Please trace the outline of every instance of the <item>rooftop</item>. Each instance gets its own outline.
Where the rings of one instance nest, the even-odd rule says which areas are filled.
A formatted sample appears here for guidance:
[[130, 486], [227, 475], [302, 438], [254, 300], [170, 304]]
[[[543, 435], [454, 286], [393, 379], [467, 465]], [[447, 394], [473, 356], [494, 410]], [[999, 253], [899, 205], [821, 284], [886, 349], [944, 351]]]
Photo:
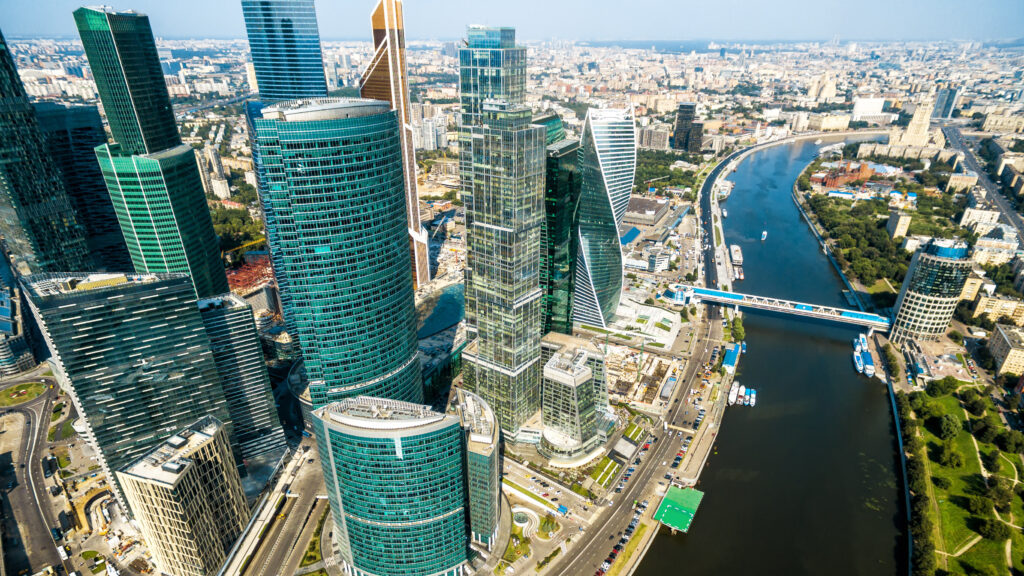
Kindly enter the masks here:
[[360, 430], [407, 430], [424, 427], [443, 421], [447, 415], [433, 411], [429, 406], [387, 399], [362, 396], [332, 403], [317, 410], [323, 418], [328, 418], [334, 423]]
[[462, 389], [454, 389], [453, 407], [460, 418], [463, 428], [469, 431], [470, 439], [470, 448], [479, 451], [496, 446], [498, 441], [498, 429], [493, 411], [487, 403], [477, 395]]
[[198, 306], [201, 311], [213, 308], [237, 309], [249, 306], [242, 298], [232, 293], [227, 293], [218, 296], [202, 299], [198, 301]]
[[703, 492], [690, 488], [683, 489], [671, 485], [654, 515], [654, 519], [669, 527], [683, 532], [687, 532], [703, 498]]
[[1004, 324], [997, 324], [996, 329], [1008, 343], [1011, 349], [1018, 350], [1024, 348], [1024, 330], [1017, 326]]
[[182, 278], [188, 275], [175, 273], [163, 274], [88, 273], [58, 273], [54, 274], [39, 274], [26, 277], [24, 281], [26, 288], [31, 295], [39, 297], [81, 293], [129, 284], [144, 284], [172, 278]]
[[124, 468], [123, 473], [145, 480], [172, 486], [193, 461], [188, 456], [211, 439], [222, 425], [220, 421], [211, 416], [206, 416], [172, 436], [138, 460]]
[[263, 118], [293, 122], [300, 121], [335, 120], [370, 116], [385, 113], [391, 110], [390, 103], [377, 100], [358, 98], [311, 98], [285, 101], [263, 108], [261, 112]]

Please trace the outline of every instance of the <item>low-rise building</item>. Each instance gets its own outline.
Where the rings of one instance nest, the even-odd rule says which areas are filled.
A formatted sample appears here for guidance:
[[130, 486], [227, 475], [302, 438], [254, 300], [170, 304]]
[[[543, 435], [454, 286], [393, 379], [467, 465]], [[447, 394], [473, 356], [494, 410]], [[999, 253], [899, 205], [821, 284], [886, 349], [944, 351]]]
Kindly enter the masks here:
[[978, 184], [978, 174], [972, 171], [965, 171], [963, 172], [949, 174], [949, 179], [947, 183], [945, 191], [948, 192], [953, 192], [959, 190], [967, 190]]
[[810, 114], [808, 120], [807, 129], [813, 131], [840, 131], [848, 129], [851, 116], [847, 114], [833, 114], [823, 113], [821, 114]]
[[976, 269], [968, 276], [961, 294], [960, 299], [973, 302], [980, 293], [984, 292], [989, 295], [993, 294], [996, 288], [996, 284], [984, 276], [984, 272], [980, 269]]
[[653, 227], [663, 218], [668, 211], [670, 204], [667, 199], [654, 199], [634, 196], [630, 198], [623, 220], [625, 224], [644, 227]]
[[1015, 258], [1019, 252], [1019, 240], [1015, 229], [1010, 226], [1002, 224], [998, 224], [977, 240], [972, 256], [974, 262], [984, 265], [1001, 265], [1009, 262]]
[[988, 114], [985, 118], [981, 129], [986, 132], [991, 132], [1014, 133], [1024, 132], [1024, 116], [1020, 116], [999, 114]]
[[1020, 375], [1024, 374], [1024, 332], [1017, 326], [997, 324], [989, 340], [988, 347], [994, 359], [998, 375], [1009, 374]]

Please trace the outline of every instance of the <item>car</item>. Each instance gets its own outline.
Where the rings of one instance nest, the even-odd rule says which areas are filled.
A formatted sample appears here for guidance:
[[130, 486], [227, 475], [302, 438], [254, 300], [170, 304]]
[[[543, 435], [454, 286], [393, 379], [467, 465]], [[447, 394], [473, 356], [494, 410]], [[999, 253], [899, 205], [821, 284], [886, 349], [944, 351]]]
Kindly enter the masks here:
[[546, 492], [542, 494], [542, 497], [546, 497], [545, 498], [549, 496], [549, 493], [546, 493]]
[[608, 570], [610, 567], [610, 563], [606, 561], [601, 565], [601, 570], [604, 571]]
[[554, 502], [560, 501], [559, 500], [559, 498], [555, 497], [550, 499]]
[[664, 475], [664, 477], [666, 480], [670, 480], [672, 479], [672, 475], [667, 473], [667, 474]]
[[310, 458], [306, 461], [309, 463], [313, 463], [314, 461], [314, 459], [312, 458]]
[[613, 548], [614, 551], [620, 551], [624, 546], [620, 543], [621, 544], [616, 544]]

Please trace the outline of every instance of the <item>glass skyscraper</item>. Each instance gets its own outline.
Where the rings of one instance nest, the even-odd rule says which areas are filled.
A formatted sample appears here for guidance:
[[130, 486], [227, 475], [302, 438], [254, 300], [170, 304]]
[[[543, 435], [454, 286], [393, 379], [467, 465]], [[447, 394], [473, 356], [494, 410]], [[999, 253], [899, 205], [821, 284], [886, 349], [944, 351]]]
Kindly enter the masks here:
[[263, 108], [260, 117], [254, 118], [255, 136], [262, 157], [260, 172], [262, 203], [273, 211], [278, 242], [270, 247], [275, 253], [275, 274], [286, 279], [289, 294], [286, 309], [303, 354], [313, 408], [361, 394], [419, 403], [423, 396], [406, 215], [402, 149], [397, 118], [387, 102], [358, 99], [293, 100]]
[[500, 431], [493, 412], [488, 404], [477, 395], [462, 389], [456, 389], [449, 406], [449, 413], [458, 414], [465, 433], [466, 469], [466, 485], [468, 493], [470, 531], [473, 540], [491, 550], [496, 543], [501, 509], [501, 485], [503, 462]]
[[241, 0], [242, 7], [260, 100], [265, 102], [312, 97], [323, 97], [327, 95], [327, 86], [315, 9], [314, 0]]
[[77, 9], [74, 15], [115, 143], [96, 147], [96, 154], [136, 272], [141, 273], [189, 273], [199, 298], [225, 293], [228, 289], [217, 238], [213, 228], [193, 149], [181, 142], [167, 92], [148, 17], [136, 12], [117, 12], [100, 7]]
[[0, 231], [13, 272], [20, 275], [63, 270], [89, 269], [92, 265], [82, 229], [79, 225], [58, 167], [51, 157], [34, 109], [29, 102], [6, 41], [0, 32], [0, 131], [3, 135], [0, 145]]
[[314, 428], [334, 522], [334, 544], [346, 573], [379, 576], [462, 576], [466, 568], [470, 541], [467, 523], [463, 428], [458, 417], [431, 411], [428, 406], [360, 396], [314, 410]]
[[88, 430], [84, 436], [96, 450], [97, 461], [121, 498], [113, 472], [140, 458], [176, 431], [210, 414], [232, 428], [225, 397], [189, 276], [182, 274], [149, 275], [89, 274], [37, 274], [23, 279], [21, 283], [53, 359], [58, 382], [65, 388]]
[[895, 314], [890, 339], [895, 343], [901, 343], [911, 339], [933, 340], [943, 336], [953, 317], [965, 283], [972, 270], [973, 262], [968, 257], [969, 246], [960, 241], [934, 239], [917, 250], [912, 258], [894, 308]]
[[575, 322], [605, 328], [616, 312], [621, 294], [623, 277], [623, 265], [619, 229], [629, 201], [636, 169], [636, 138], [633, 113], [631, 109], [589, 109], [584, 127], [579, 158], [581, 181], [581, 192], [579, 206], [579, 230], [580, 242], [576, 268], [573, 314]]
[[413, 265], [414, 280], [418, 286], [430, 281], [429, 247], [428, 236], [420, 221], [415, 154], [413, 146], [413, 130], [405, 53], [403, 6], [401, 0], [380, 0], [371, 16], [375, 52], [372, 60], [361, 78], [360, 89], [362, 97], [390, 102], [397, 115], [401, 130], [402, 157], [405, 174], [406, 208]]
[[547, 147], [545, 203], [545, 221], [542, 229], [541, 274], [541, 285], [544, 295], [542, 333], [557, 332], [571, 335], [573, 328], [572, 311], [576, 261], [578, 254], [577, 214], [580, 196], [580, 181], [578, 165], [579, 140], [574, 139], [560, 141]]
[[463, 125], [479, 124], [484, 101], [491, 99], [504, 100], [511, 103], [524, 103], [526, 90], [526, 69], [527, 49], [515, 44], [515, 29], [510, 27], [493, 28], [489, 27], [472, 26], [468, 29], [466, 46], [460, 50], [460, 102]]
[[134, 268], [116, 214], [94, 151], [96, 147], [106, 143], [106, 135], [97, 106], [72, 106], [41, 102], [34, 105], [50, 154], [58, 166], [79, 223], [84, 230], [87, 245], [97, 270], [115, 272], [132, 272]]
[[550, 146], [565, 139], [566, 137], [563, 121], [559, 115], [554, 111], [550, 111], [533, 116], [533, 123], [545, 127], [546, 131], [546, 145]]

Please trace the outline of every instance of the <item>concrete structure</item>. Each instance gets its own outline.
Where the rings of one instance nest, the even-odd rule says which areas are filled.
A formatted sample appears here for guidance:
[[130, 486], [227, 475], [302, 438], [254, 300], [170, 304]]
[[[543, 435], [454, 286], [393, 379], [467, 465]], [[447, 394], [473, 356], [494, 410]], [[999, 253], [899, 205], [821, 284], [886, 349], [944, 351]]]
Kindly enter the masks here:
[[1024, 326], [1024, 302], [1016, 298], [998, 294], [981, 294], [975, 299], [973, 317], [977, 318], [985, 315], [994, 322], [1004, 322], [1008, 318], [1015, 326]]
[[986, 132], [1009, 133], [1019, 133], [1024, 132], [1024, 116], [1007, 115], [997, 114], [987, 114], [982, 125], [982, 130]]
[[1011, 374], [1015, 376], [1024, 375], [1024, 331], [1015, 326], [997, 324], [989, 339], [988, 346], [995, 362], [997, 375]]
[[402, 0], [380, 0], [372, 12], [371, 18], [375, 51], [372, 59], [360, 81], [360, 95], [364, 98], [382, 100], [390, 103], [398, 118], [402, 151], [402, 161], [405, 185], [405, 202], [414, 281], [417, 286], [430, 281], [428, 234], [420, 221], [412, 122], [406, 64], [403, 7]]
[[816, 113], [809, 115], [807, 129], [811, 131], [842, 131], [849, 129], [850, 115], [844, 114]]
[[969, 171], [949, 174], [949, 178], [945, 190], [947, 192], [954, 192], [960, 190], [967, 190], [977, 185], [978, 180], [978, 176], [976, 173]]
[[467, 500], [463, 429], [459, 417], [433, 412], [427, 406], [358, 396], [314, 410], [314, 427], [334, 522], [334, 548], [346, 573], [358, 576], [462, 576], [466, 571], [470, 539], [467, 527]]
[[206, 416], [171, 436], [155, 448], [116, 473], [135, 519], [140, 526], [146, 544], [158, 569], [163, 573], [178, 576], [212, 576], [218, 574], [230, 550], [250, 519], [239, 476], [234, 464], [225, 426], [213, 416]]
[[650, 126], [639, 129], [638, 146], [643, 149], [666, 150], [670, 149], [670, 141], [672, 134], [668, 126]]
[[895, 239], [906, 236], [912, 219], [911, 215], [898, 211], [891, 211], [886, 227], [887, 232], [892, 239]]
[[327, 97], [327, 87], [315, 9], [314, 0], [242, 0], [242, 8], [252, 60], [255, 83], [254, 89], [258, 88], [260, 101], [268, 102], [300, 98]]
[[934, 134], [929, 132], [930, 122], [934, 105], [932, 101], [918, 103], [910, 122], [904, 130], [893, 128], [889, 137], [889, 146], [927, 147], [932, 141], [936, 142], [937, 147], [942, 148], [945, 140], [937, 130]]
[[996, 224], [976, 241], [971, 260], [979, 264], [997, 266], [1009, 262], [1015, 258], [1020, 251], [1019, 240], [1016, 229], [1011, 226], [1003, 224]]
[[942, 336], [950, 323], [965, 283], [972, 270], [972, 261], [967, 258], [968, 248], [966, 244], [952, 240], [934, 240], [917, 250], [912, 259], [896, 302], [893, 326], [890, 338], [896, 344], [911, 339], [933, 340]]
[[883, 330], [890, 329], [890, 318], [875, 314], [786, 300], [770, 297], [751, 295], [699, 287], [683, 284], [673, 284], [671, 290], [672, 294], [666, 294], [666, 297], [677, 303], [689, 304], [685, 301], [691, 297], [696, 300], [738, 307], [765, 310]]
[[499, 428], [492, 410], [481, 397], [459, 388], [453, 388], [448, 411], [457, 415], [465, 432], [466, 468], [466, 486], [468, 493], [469, 523], [472, 540], [489, 551], [493, 550], [499, 529], [501, 506], [501, 483], [503, 464], [503, 455]]
[[[399, 122], [389, 103], [374, 100], [329, 98], [287, 101], [263, 108], [253, 120], [260, 156], [261, 202], [275, 217], [266, 225], [276, 239], [270, 246], [289, 334], [300, 344], [314, 409], [341, 399], [364, 395], [420, 402], [422, 390], [406, 211], [406, 201]], [[312, 158], [289, 151], [299, 149], [333, 151], [328, 159], [313, 151], [320, 163], [331, 163], [321, 176], [310, 178], [303, 169]]]
[[667, 213], [670, 206], [668, 199], [652, 199], [640, 197], [631, 197], [628, 204], [623, 219], [624, 223], [636, 226], [651, 227], [655, 226]]
[[993, 229], [1000, 219], [1001, 213], [998, 209], [993, 206], [980, 204], [975, 207], [969, 207], [965, 208], [958, 225], [969, 229], [979, 235], [984, 235]]
[[961, 291], [960, 300], [974, 301], [979, 294], [983, 292], [991, 296], [994, 292], [997, 284], [985, 278], [983, 270], [973, 270], [965, 282], [963, 290]]

